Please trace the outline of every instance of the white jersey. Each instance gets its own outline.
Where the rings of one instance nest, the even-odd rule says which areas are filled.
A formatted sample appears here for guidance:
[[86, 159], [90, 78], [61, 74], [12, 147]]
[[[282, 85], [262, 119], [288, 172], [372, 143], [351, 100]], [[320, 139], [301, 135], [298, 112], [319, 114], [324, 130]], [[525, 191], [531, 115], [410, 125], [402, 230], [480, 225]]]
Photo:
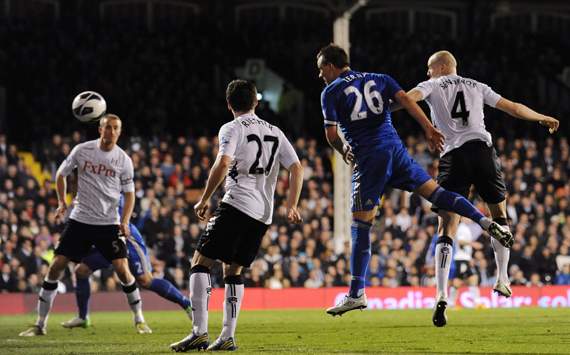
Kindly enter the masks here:
[[233, 159], [226, 181], [225, 188], [226, 192], [222, 201], [232, 206], [251, 217], [265, 224], [271, 224], [273, 212], [273, 198], [280, 164], [287, 168], [299, 160], [294, 149], [281, 130], [251, 113], [243, 115], [223, 125], [219, 132], [219, 154], [228, 156]]
[[134, 192], [133, 173], [133, 166], [131, 158], [117, 145], [109, 152], [104, 151], [99, 148], [99, 140], [93, 140], [76, 145], [58, 169], [58, 173], [64, 176], [70, 175], [75, 167], [78, 171], [78, 179], [77, 194], [74, 201], [74, 207], [69, 217], [79, 222], [94, 225], [119, 225], [118, 209], [121, 192]]
[[[474, 240], [473, 235], [469, 227], [465, 223], [461, 222], [458, 226], [456, 237], [456, 252], [454, 257], [456, 261], [468, 261], [472, 260], [473, 248], [471, 244]], [[462, 242], [467, 244], [462, 246]]]
[[442, 156], [450, 151], [459, 147], [469, 140], [480, 140], [486, 142], [488, 146], [492, 146], [492, 139], [490, 133], [486, 130], [484, 120], [484, 104], [495, 107], [501, 96], [495, 93], [487, 84], [453, 74], [422, 82], [416, 87], [423, 95], [424, 100], [428, 103], [431, 113], [431, 117], [434, 124], [444, 134], [445, 140]]

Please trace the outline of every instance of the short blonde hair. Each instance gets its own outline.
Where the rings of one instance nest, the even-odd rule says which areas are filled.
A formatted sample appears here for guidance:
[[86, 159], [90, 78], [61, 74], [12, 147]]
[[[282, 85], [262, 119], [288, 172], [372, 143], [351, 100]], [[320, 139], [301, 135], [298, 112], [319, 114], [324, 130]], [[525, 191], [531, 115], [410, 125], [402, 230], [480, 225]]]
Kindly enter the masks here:
[[431, 63], [437, 63], [441, 64], [446, 65], [453, 68], [457, 67], [457, 62], [455, 58], [452, 53], [446, 50], [440, 50], [442, 51], [435, 52], [430, 58]]
[[119, 116], [115, 114], [110, 113], [108, 114], [103, 115], [99, 121], [99, 126], [101, 127], [109, 120], [117, 120], [122, 123], [122, 121]]

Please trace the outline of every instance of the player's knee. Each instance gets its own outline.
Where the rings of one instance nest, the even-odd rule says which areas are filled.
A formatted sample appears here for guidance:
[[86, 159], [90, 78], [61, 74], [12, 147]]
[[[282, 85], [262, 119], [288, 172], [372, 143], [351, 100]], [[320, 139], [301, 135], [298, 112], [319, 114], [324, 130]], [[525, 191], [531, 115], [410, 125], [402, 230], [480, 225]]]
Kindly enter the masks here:
[[442, 236], [439, 236], [436, 242], [436, 244], [440, 244], [440, 243], [453, 245], [453, 239], [448, 236], [444, 235], [440, 235]]
[[87, 265], [83, 264], [79, 264], [76, 268], [75, 271], [76, 277], [79, 278], [87, 278], [90, 276], [91, 272], [91, 271]]
[[227, 284], [242, 284], [244, 283], [243, 278], [241, 274], [237, 275], [229, 275], [224, 277], [224, 283]]
[[192, 267], [190, 271], [192, 273], [210, 273], [210, 268], [206, 266], [198, 264], [193, 266]]
[[137, 276], [136, 279], [137, 283], [142, 287], [146, 289], [149, 289], [151, 285], [152, 281], [152, 276], [151, 276], [148, 274], [142, 274], [144, 275]]

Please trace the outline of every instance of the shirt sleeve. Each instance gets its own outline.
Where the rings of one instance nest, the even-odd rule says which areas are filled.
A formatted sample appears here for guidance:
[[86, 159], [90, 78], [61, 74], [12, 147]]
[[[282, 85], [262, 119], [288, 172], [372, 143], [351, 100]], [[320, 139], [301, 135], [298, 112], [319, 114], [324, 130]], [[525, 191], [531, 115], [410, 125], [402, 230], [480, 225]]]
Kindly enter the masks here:
[[133, 164], [131, 158], [127, 156], [125, 160], [124, 166], [120, 178], [121, 188], [122, 192], [135, 192], [134, 179], [133, 181], [134, 173]]
[[300, 161], [293, 147], [287, 138], [281, 130], [280, 134], [280, 138], [281, 142], [278, 155], [279, 162], [286, 168], [288, 168], [293, 164]]
[[385, 97], [386, 97], [393, 100], [394, 98], [395, 93], [399, 92], [398, 91], [402, 90], [401, 86], [390, 76], [388, 75], [383, 75], [385, 83], [384, 91]]
[[219, 150], [218, 155], [224, 155], [234, 158], [237, 145], [239, 138], [239, 131], [231, 124], [224, 124], [221, 128], [218, 135], [219, 145]]
[[65, 177], [66, 176], [70, 175], [73, 170], [77, 167], [78, 163], [77, 158], [80, 145], [77, 145], [72, 149], [70, 153], [63, 162], [62, 162], [57, 171], [57, 175], [58, 174]]
[[338, 123], [338, 119], [337, 114], [334, 103], [334, 98], [330, 91], [326, 89], [321, 93], [321, 101], [322, 111], [324, 118], [324, 126], [336, 126]]
[[501, 95], [497, 94], [492, 88], [485, 84], [481, 84], [482, 86], [482, 94], [484, 103], [492, 107], [495, 107], [498, 101], [501, 99]]
[[418, 84], [415, 89], [419, 90], [422, 93], [424, 101], [426, 99], [427, 99], [433, 90], [433, 86], [434, 82], [429, 80], [428, 80]]

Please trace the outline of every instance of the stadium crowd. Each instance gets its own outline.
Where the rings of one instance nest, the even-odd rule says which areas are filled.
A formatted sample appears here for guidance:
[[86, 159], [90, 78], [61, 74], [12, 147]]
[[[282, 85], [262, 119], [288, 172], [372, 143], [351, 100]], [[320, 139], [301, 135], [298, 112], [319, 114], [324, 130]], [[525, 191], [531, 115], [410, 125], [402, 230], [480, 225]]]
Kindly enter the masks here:
[[[217, 152], [217, 139], [212, 136], [228, 116], [222, 90], [247, 58], [263, 58], [268, 66], [296, 88], [303, 88], [305, 119], [292, 120], [290, 116], [276, 114], [263, 104], [258, 111], [260, 116], [284, 128], [284, 132], [310, 133], [314, 138], [292, 137], [306, 172], [301, 204], [304, 224], [290, 227], [285, 219], [285, 178], [277, 183], [274, 221], [263, 241], [259, 256], [246, 274], [246, 285], [268, 287], [322, 287], [347, 285], [349, 277], [349, 242], [337, 246], [333, 238], [333, 208], [331, 150], [324, 147], [319, 98], [322, 82], [318, 80], [315, 59], [316, 50], [331, 39], [332, 19], [294, 16], [298, 23], [278, 22], [266, 16], [236, 24], [230, 12], [220, 11], [219, 16], [200, 16], [181, 29], [157, 26], [152, 32], [125, 23], [97, 25], [86, 21], [66, 21], [41, 27], [17, 20], [0, 23], [0, 39], [5, 45], [0, 48], [0, 83], [7, 88], [7, 119], [0, 127], [11, 135], [0, 135], [0, 292], [38, 292], [62, 228], [53, 220], [57, 201], [50, 180], [40, 185], [17, 152], [28, 149], [51, 175], [74, 145], [87, 138], [81, 125], [69, 118], [69, 99], [82, 90], [93, 89], [103, 94], [112, 110], [126, 122], [122, 143], [133, 159], [136, 175], [137, 204], [133, 221], [142, 232], [151, 251], [155, 276], [168, 278], [181, 288], [187, 288], [189, 261], [204, 225], [195, 219], [192, 208]], [[354, 68], [390, 73], [407, 90], [425, 78], [427, 56], [444, 47], [458, 54], [460, 74], [486, 82], [502, 95], [561, 118], [569, 113], [563, 102], [541, 102], [545, 90], [540, 79], [552, 79], [568, 61], [567, 39], [561, 34], [546, 38], [521, 31], [494, 31], [479, 22], [457, 38], [444, 34], [406, 34], [384, 28], [377, 22], [356, 18], [351, 53]], [[534, 129], [529, 123], [510, 120], [507, 124], [501, 114], [490, 109], [486, 121], [496, 139], [495, 144], [504, 169], [509, 194], [508, 211], [516, 241], [511, 254], [511, 276], [513, 284], [570, 284], [570, 166], [567, 123], [562, 119], [559, 133], [551, 139], [545, 129]], [[368, 284], [390, 287], [402, 285], [434, 285], [430, 245], [438, 218], [419, 197], [395, 190], [387, 193], [372, 233], [372, 255], [368, 275]], [[411, 154], [435, 177], [439, 161], [430, 154], [413, 121], [398, 113], [394, 121]], [[493, 285], [495, 266], [488, 237], [472, 227], [472, 266], [483, 286]], [[111, 270], [96, 273], [94, 287], [109, 290], [118, 287]], [[74, 286], [69, 271], [62, 281], [68, 290]], [[214, 286], [222, 284], [220, 270], [216, 271]], [[175, 136], [160, 136], [165, 132], [177, 132]], [[530, 57], [531, 53], [540, 53], [539, 59]]]
[[[568, 180], [570, 173], [569, 147], [567, 138], [549, 138], [542, 142], [520, 139], [509, 141], [498, 137], [495, 144], [504, 169], [509, 194], [508, 211], [516, 241], [511, 254], [510, 273], [512, 284], [520, 285], [570, 284], [570, 184]], [[216, 137], [143, 139], [134, 136], [123, 140], [122, 145], [132, 157], [135, 169], [137, 201], [133, 220], [144, 236], [150, 251], [155, 276], [167, 278], [182, 289], [187, 287], [189, 261], [204, 225], [194, 217], [192, 206], [205, 182], [218, 147]], [[259, 255], [245, 275], [246, 286], [275, 288], [296, 287], [325, 287], [347, 285], [349, 278], [349, 241], [337, 248], [333, 239], [333, 202], [330, 150], [319, 146], [316, 139], [298, 138], [294, 145], [305, 169], [305, 180], [300, 205], [304, 221], [302, 225], [289, 225], [286, 220], [284, 202], [287, 188], [284, 170], [277, 184], [274, 220], [263, 241]], [[53, 218], [57, 201], [50, 180], [40, 185], [18, 154], [18, 147], [0, 136], [0, 292], [38, 292], [61, 231]], [[429, 205], [414, 195], [396, 190], [387, 192], [372, 232], [372, 257], [367, 278], [368, 284], [389, 287], [408, 285], [417, 286], [433, 286], [434, 270], [429, 248], [437, 220]], [[473, 233], [471, 266], [483, 286], [493, 286], [495, 266], [488, 237], [476, 228], [470, 228]], [[71, 137], [55, 135], [44, 145], [45, 151], [37, 156], [46, 168], [55, 168], [75, 144], [86, 138], [76, 131]], [[405, 141], [414, 158], [428, 169], [432, 175], [437, 173], [438, 159], [433, 159], [422, 139], [410, 135]], [[94, 289], [113, 290], [118, 286], [111, 269], [95, 273]], [[69, 271], [62, 281], [66, 290], [73, 289], [73, 280]], [[212, 281], [215, 286], [223, 285], [220, 270], [216, 270]]]

